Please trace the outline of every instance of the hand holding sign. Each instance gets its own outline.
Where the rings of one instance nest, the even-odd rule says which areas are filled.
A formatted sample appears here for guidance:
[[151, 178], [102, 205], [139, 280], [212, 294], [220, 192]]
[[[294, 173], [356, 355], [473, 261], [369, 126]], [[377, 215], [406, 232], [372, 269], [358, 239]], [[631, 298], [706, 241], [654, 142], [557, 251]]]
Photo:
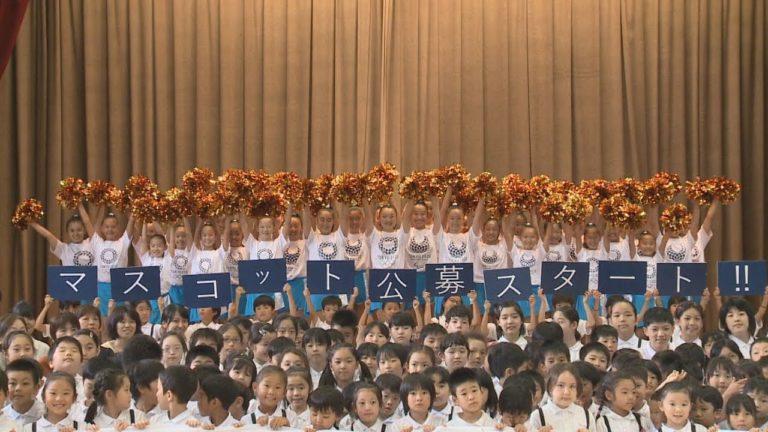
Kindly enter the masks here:
[[47, 273], [48, 293], [54, 298], [61, 301], [91, 301], [97, 297], [97, 268], [94, 266], [48, 266]]

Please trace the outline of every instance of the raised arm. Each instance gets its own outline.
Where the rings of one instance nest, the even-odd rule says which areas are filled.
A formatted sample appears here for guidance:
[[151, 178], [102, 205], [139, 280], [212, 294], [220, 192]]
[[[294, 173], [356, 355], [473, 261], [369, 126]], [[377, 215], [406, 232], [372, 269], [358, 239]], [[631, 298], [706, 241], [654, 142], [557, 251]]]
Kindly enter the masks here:
[[514, 231], [512, 225], [511, 219], [509, 215], [503, 215], [500, 222], [501, 226], [501, 233], [506, 243], [507, 248], [511, 249], [514, 244], [514, 234], [513, 236]]
[[628, 241], [627, 239], [629, 246], [630, 258], [634, 259], [636, 255], [637, 251], [637, 247], [635, 243], [635, 235], [634, 230], [629, 229], [631, 230], [628, 230]]
[[692, 221], [690, 225], [689, 230], [694, 239], [698, 239], [698, 234], [700, 218], [701, 212], [700, 207], [694, 203], [692, 213]]
[[49, 244], [51, 249], [55, 249], [56, 245], [58, 244], [59, 240], [56, 236], [47, 229], [36, 222], [31, 222], [29, 225], [38, 233], [42, 236], [47, 240]]
[[666, 246], [668, 242], [669, 238], [669, 234], [666, 229], [663, 235], [662, 239], [659, 245], [659, 253], [662, 258], [666, 259]]
[[202, 228], [204, 224], [204, 220], [198, 220], [196, 224], [194, 233], [193, 238], [193, 244], [198, 250], [202, 250], [202, 248], [200, 244], [200, 240]]
[[310, 316], [309, 321], [310, 326], [313, 326], [317, 318], [317, 314], [314, 306], [312, 302], [311, 295], [309, 289], [305, 287], [303, 293], [305, 299], [307, 310]]
[[659, 223], [658, 210], [658, 206], [652, 206], [647, 209], [647, 214], [648, 216], [646, 221], [646, 225], [649, 231], [654, 237], [655, 240], [660, 232]]
[[433, 312], [433, 305], [431, 299], [431, 294], [425, 290], [423, 294], [424, 304], [424, 322], [426, 326], [432, 322]]
[[545, 250], [545, 251], [549, 252], [552, 235], [553, 227], [554, 223], [547, 223], [544, 232], [542, 240], [543, 246]]
[[574, 225], [573, 238], [575, 241], [575, 249], [577, 255], [582, 250], [583, 244], [583, 240], [584, 226], [582, 222], [581, 222]]
[[[450, 203], [450, 194], [452, 190], [450, 186], [449, 187], [446, 196], [441, 204], [436, 196], [431, 197], [432, 204], [433, 218], [433, 234], [437, 235], [442, 229], [444, 229], [443, 225], [444, 221], [444, 215], [446, 214], [448, 207]], [[438, 207], [439, 211], [435, 212]]]
[[[238, 216], [242, 232], [243, 232], [243, 245], [247, 241], [251, 234], [251, 229], [250, 222], [245, 212], [241, 211]], [[287, 234], [286, 237], [287, 239]]]
[[169, 252], [171, 257], [175, 257], [176, 243], [176, 230], [175, 223], [170, 223], [169, 226], [168, 236], [169, 240], [169, 246], [168, 244]]
[[349, 233], [349, 208], [347, 204], [343, 203], [337, 203], [334, 207], [339, 210], [339, 228], [344, 236], [347, 236]]
[[104, 219], [106, 215], [106, 209], [104, 205], [98, 207], [96, 214], [96, 218], [94, 223], [93, 224], [94, 233], [98, 235], [101, 231], [101, 227]]
[[407, 233], [410, 231], [411, 223], [411, 217], [413, 209], [414, 203], [410, 200], [406, 200], [405, 204], [403, 209], [402, 224], [403, 231]]
[[290, 227], [293, 211], [293, 203], [289, 203], [284, 214], [284, 220], [282, 230], [283, 237], [287, 240], [290, 238]]
[[305, 205], [303, 209], [303, 233], [304, 239], [308, 239], [311, 232], [314, 228], [315, 223], [309, 205]]
[[78, 206], [78, 212], [82, 221], [84, 225], [89, 238], [93, 236], [94, 232], [94, 226], [88, 213], [84, 205], [81, 202]]
[[476, 237], [481, 237], [482, 233], [482, 229], [483, 223], [485, 216], [485, 198], [481, 197], [478, 201], [478, 203], [476, 207], [472, 225], [472, 231]]
[[468, 297], [469, 297], [472, 309], [472, 317], [471, 328], [478, 329], [480, 325], [482, 317], [480, 311], [477, 298], [477, 291], [473, 290], [469, 292]]
[[606, 253], [610, 253], [610, 241], [608, 235], [609, 230], [611, 226], [610, 224], [606, 223], [604, 228], [602, 232], [602, 237], [603, 247]]
[[133, 213], [129, 211], [128, 214], [128, 220], [126, 223], [125, 233], [126, 233], [129, 239], [133, 237], [135, 227], [134, 224], [135, 221]]
[[719, 200], [714, 200], [711, 204], [708, 209], [701, 227], [703, 231], [710, 235], [712, 234], [712, 224], [719, 208], [721, 204]]
[[142, 223], [141, 233], [139, 238], [133, 244], [139, 263], [141, 260], [141, 256], [148, 250], [147, 243], [147, 237], [146, 233], [147, 229], [147, 225]]
[[295, 300], [292, 293], [292, 286], [287, 282], [284, 286], [283, 290], [288, 300], [289, 309], [289, 313], [291, 316], [300, 317], [303, 315], [298, 311]]
[[376, 225], [375, 215], [370, 202], [366, 202], [363, 206], [364, 216], [364, 232], [366, 236], [370, 236], [373, 230]]
[[224, 251], [229, 252], [230, 246], [230, 229], [233, 217], [231, 215], [227, 215], [226, 218], [222, 235], [221, 236], [221, 245]]

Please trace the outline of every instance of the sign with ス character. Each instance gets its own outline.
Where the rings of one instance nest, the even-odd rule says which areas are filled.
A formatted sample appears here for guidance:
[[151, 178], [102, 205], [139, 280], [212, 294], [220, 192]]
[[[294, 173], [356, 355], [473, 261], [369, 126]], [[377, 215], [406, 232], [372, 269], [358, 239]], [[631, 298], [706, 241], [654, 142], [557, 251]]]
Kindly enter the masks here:
[[49, 295], [58, 300], [63, 301], [84, 301], [91, 302], [98, 296], [97, 266], [48, 266], [47, 271], [47, 290]]
[[355, 272], [354, 261], [350, 260], [312, 260], [307, 262], [307, 286], [311, 294], [352, 294], [354, 287], [354, 274]]
[[571, 296], [583, 295], [588, 290], [589, 267], [589, 263], [585, 262], [562, 262], [546, 261], [542, 263], [541, 288], [545, 294], [561, 294]]
[[247, 293], [276, 293], [282, 291], [287, 279], [286, 262], [284, 258], [276, 259], [242, 260], [238, 262], [239, 284], [244, 288]]
[[446, 297], [456, 295], [465, 295], [474, 290], [473, 269], [472, 263], [447, 263], [443, 264], [426, 264], [425, 272], [426, 288], [433, 296], [440, 297]]
[[402, 303], [412, 301], [416, 294], [416, 270], [406, 269], [370, 269], [369, 274], [368, 292], [370, 300], [377, 302], [395, 302]]
[[215, 308], [228, 306], [231, 301], [230, 273], [206, 273], [208, 274], [183, 275], [184, 305], [190, 308], [198, 308], [211, 307]]
[[598, 268], [598, 289], [602, 294], [609, 295], [644, 295], [647, 287], [647, 263], [642, 261], [638, 262], [632, 261], [600, 261]]
[[707, 272], [705, 263], [657, 263], [657, 288], [660, 295], [671, 296], [701, 296], [706, 286], [706, 278]]
[[724, 296], [739, 295], [763, 295], [766, 287], [766, 261], [722, 261], [718, 263], [718, 283], [720, 290], [720, 294]]
[[494, 304], [509, 301], [518, 301], [523, 300], [527, 301], [531, 294], [533, 294], [533, 289], [531, 284], [530, 267], [520, 267], [518, 268], [511, 268], [491, 270], [485, 270], [484, 274], [486, 294], [486, 300]]
[[160, 295], [160, 266], [148, 266], [146, 267], [137, 267], [115, 268], [110, 269], [112, 298], [116, 301], [156, 300]]

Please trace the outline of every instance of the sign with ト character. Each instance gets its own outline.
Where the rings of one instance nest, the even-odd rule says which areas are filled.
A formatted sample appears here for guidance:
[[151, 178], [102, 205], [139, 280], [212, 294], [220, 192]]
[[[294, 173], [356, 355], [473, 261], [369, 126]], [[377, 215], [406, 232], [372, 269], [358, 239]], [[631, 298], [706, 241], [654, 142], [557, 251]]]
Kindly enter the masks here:
[[718, 263], [718, 284], [721, 295], [761, 295], [765, 292], [766, 282], [766, 261], [722, 261]]
[[369, 297], [371, 301], [384, 302], [402, 302], [411, 301], [416, 295], [416, 270], [404, 269], [371, 269], [369, 272]]
[[701, 296], [706, 286], [706, 263], [657, 263], [657, 288], [660, 295], [679, 296]]
[[619, 294], [644, 295], [647, 287], [647, 262], [623, 261], [600, 261], [598, 269], [598, 289], [602, 294], [609, 295]]
[[277, 259], [242, 260], [238, 262], [239, 284], [244, 288], [247, 293], [276, 293], [282, 291], [287, 279], [286, 265], [285, 258]]
[[138, 267], [116, 268], [110, 269], [112, 298], [116, 301], [156, 300], [160, 295], [160, 267], [156, 266], [150, 266], [146, 267]]
[[307, 262], [307, 286], [311, 294], [352, 294], [354, 287], [354, 261], [350, 260], [313, 260]]
[[93, 266], [48, 266], [47, 271], [47, 286], [48, 294], [54, 298], [61, 301], [91, 301], [97, 297], [98, 288], [97, 271], [97, 267]]
[[557, 293], [572, 296], [582, 295], [588, 290], [589, 267], [589, 263], [583, 262], [562, 262], [546, 261], [542, 263], [541, 288], [545, 294], [555, 294]]
[[502, 303], [508, 301], [512, 301], [527, 300], [533, 292], [529, 267], [522, 267], [518, 268], [511, 268], [491, 270], [485, 270], [484, 274], [486, 294], [486, 299], [492, 303]]
[[443, 297], [457, 295], [465, 295], [474, 289], [473, 272], [473, 267], [472, 263], [447, 263], [443, 264], [427, 264], [425, 269], [426, 289], [434, 296]]
[[206, 273], [208, 274], [183, 275], [184, 305], [190, 308], [217, 307], [225, 307], [231, 302], [230, 273]]

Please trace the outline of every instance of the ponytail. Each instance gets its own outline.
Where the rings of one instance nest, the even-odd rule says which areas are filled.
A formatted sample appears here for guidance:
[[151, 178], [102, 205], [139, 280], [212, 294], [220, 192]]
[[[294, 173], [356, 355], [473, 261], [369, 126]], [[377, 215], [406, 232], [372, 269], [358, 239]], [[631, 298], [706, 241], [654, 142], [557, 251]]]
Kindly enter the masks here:
[[106, 392], [109, 391], [117, 392], [123, 384], [123, 379], [128, 377], [124, 371], [117, 369], [106, 369], [97, 373], [94, 378], [93, 391], [93, 396], [94, 400], [88, 408], [86, 412], [85, 419], [85, 424], [93, 424], [98, 408], [106, 404]]

